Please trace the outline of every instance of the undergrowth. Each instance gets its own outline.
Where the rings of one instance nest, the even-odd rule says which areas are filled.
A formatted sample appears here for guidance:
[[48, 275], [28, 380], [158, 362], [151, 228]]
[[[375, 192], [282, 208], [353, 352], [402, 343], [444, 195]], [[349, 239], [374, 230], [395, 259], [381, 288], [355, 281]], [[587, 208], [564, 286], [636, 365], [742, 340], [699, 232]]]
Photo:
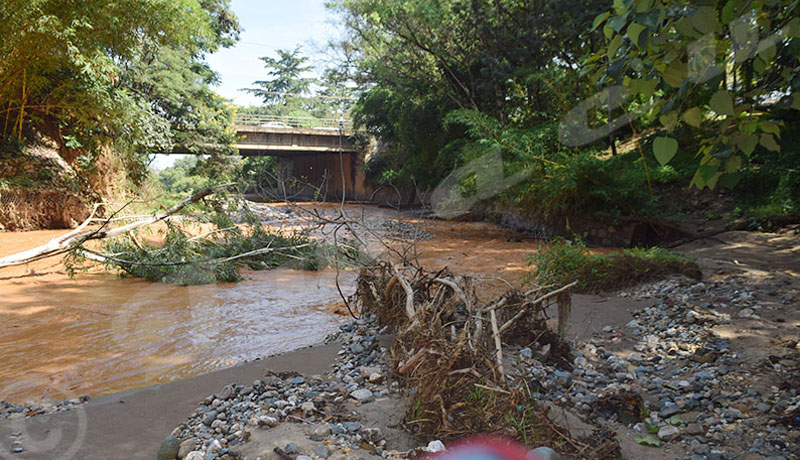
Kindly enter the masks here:
[[571, 241], [561, 238], [556, 238], [545, 246], [540, 246], [537, 252], [528, 256], [529, 265], [535, 266], [535, 270], [529, 275], [529, 279], [543, 285], [552, 284], [559, 285], [578, 280], [578, 292], [595, 292], [623, 288], [643, 282], [657, 279], [672, 274], [681, 274], [698, 280], [701, 276], [700, 270], [695, 262], [675, 252], [658, 247], [626, 249], [605, 254], [593, 253], [581, 239]]

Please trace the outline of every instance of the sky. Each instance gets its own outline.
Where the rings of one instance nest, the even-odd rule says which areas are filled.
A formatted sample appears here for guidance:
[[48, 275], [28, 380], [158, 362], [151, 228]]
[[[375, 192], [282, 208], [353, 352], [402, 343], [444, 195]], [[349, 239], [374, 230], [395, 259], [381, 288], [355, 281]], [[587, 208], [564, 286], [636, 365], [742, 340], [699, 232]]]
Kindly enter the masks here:
[[303, 52], [314, 60], [315, 55], [320, 56], [319, 51], [329, 39], [336, 36], [336, 28], [331, 24], [336, 15], [327, 11], [324, 5], [324, 0], [232, 0], [232, 9], [239, 19], [242, 30], [239, 41], [233, 48], [223, 49], [212, 55], [207, 56], [207, 62], [220, 75], [221, 83], [215, 90], [224, 97], [232, 100], [238, 105], [259, 105], [259, 100], [250, 94], [240, 91], [241, 88], [252, 87], [255, 80], [264, 80], [266, 76], [263, 62], [257, 58], [265, 55], [276, 57], [275, 49], [293, 49], [298, 45], [302, 46]]

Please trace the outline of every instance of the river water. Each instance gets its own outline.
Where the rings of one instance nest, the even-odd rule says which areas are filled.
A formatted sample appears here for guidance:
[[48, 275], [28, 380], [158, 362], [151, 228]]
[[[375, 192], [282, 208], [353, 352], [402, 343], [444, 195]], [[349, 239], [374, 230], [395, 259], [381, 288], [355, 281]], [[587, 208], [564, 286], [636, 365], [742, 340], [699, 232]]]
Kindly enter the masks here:
[[[309, 272], [285, 269], [243, 272], [244, 281], [238, 283], [183, 287], [123, 278], [97, 269], [69, 278], [57, 258], [21, 267], [0, 269], [0, 400], [21, 401], [84, 395], [95, 396], [147, 385], [181, 379], [320, 342], [348, 318], [328, 312], [341, 305], [333, 271]], [[411, 214], [370, 207], [347, 205], [347, 215], [377, 222], [389, 219], [407, 222], [431, 233], [433, 238], [418, 243], [414, 252], [422, 265], [433, 270], [447, 266], [455, 271], [517, 282], [527, 271], [525, 257], [540, 245], [536, 240], [521, 240], [513, 232], [488, 223], [447, 222], [418, 218]], [[19, 233], [0, 233], [0, 257], [42, 244], [66, 231], [38, 231]], [[346, 294], [354, 292], [355, 271], [339, 273], [339, 282]], [[321, 209], [331, 212], [331, 206], [319, 205]]]

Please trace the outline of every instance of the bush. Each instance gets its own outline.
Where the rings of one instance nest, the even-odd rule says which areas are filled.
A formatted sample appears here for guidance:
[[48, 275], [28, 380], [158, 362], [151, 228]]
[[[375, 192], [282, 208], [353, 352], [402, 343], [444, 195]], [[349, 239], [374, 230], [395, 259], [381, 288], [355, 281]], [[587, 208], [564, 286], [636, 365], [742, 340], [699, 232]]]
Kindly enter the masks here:
[[696, 263], [675, 252], [660, 248], [637, 248], [604, 254], [593, 253], [580, 238], [570, 242], [562, 238], [556, 238], [547, 245], [539, 247], [538, 251], [528, 256], [528, 263], [536, 267], [529, 279], [541, 285], [553, 284], [561, 285], [577, 280], [579, 292], [595, 292], [623, 288], [643, 282], [658, 279], [671, 274], [681, 274], [694, 279], [701, 279], [701, 272]]

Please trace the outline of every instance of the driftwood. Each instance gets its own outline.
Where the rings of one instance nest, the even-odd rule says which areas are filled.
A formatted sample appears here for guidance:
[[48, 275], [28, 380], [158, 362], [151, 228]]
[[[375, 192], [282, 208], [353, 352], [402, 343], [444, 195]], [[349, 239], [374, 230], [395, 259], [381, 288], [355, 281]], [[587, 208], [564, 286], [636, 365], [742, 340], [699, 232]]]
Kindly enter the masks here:
[[129, 233], [138, 228], [165, 220], [190, 204], [198, 201], [222, 189], [227, 188], [234, 184], [225, 184], [205, 189], [186, 198], [165, 211], [130, 223], [119, 227], [107, 228], [109, 223], [115, 220], [115, 216], [101, 220], [99, 228], [91, 230], [85, 229], [89, 224], [98, 221], [94, 217], [100, 205], [95, 206], [90, 216], [74, 230], [62, 236], [53, 239], [44, 245], [0, 258], [0, 268], [26, 264], [39, 260], [64, 254], [76, 250], [81, 250], [91, 255], [96, 261], [109, 258], [102, 254], [84, 249], [82, 245], [88, 241], [118, 236]]

